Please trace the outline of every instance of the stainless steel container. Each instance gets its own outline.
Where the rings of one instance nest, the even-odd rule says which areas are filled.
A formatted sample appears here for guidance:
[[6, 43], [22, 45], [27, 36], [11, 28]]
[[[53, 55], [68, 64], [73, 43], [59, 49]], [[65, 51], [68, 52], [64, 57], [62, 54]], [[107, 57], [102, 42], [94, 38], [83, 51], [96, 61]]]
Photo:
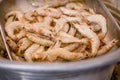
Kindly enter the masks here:
[[[61, 62], [49, 63], [40, 63], [34, 62], [36, 63], [18, 62], [14, 61], [12, 62], [8, 60], [4, 59], [0, 59], [0, 80], [110, 80], [114, 68], [114, 64], [120, 61], [120, 49], [118, 48], [119, 49], [109, 52], [109, 53], [95, 58], [83, 60], [81, 61], [69, 62], [59, 63]], [[108, 31], [107, 38], [108, 36], [110, 40], [114, 38], [120, 40], [120, 29], [118, 25], [115, 20], [102, 2], [102, 0], [85, 0], [85, 3], [89, 6], [93, 8], [97, 11], [96, 12], [103, 14], [106, 18], [108, 22]], [[23, 10], [28, 10], [32, 8], [31, 5], [24, 0], [3, 0], [3, 1], [0, 5], [0, 18], [1, 26], [4, 27], [4, 14], [12, 10], [16, 10], [21, 9], [19, 10], [25, 9]], [[118, 43], [118, 47], [120, 44], [120, 43]]]

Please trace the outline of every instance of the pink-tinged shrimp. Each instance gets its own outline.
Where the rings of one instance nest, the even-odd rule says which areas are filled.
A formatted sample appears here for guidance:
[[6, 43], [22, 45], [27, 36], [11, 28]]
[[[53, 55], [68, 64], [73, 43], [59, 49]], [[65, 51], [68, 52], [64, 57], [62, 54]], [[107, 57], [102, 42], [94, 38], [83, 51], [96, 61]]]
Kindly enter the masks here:
[[24, 61], [24, 59], [20, 57], [13, 52], [11, 52], [11, 53], [13, 60], [20, 61]]
[[[53, 19], [53, 18], [49, 16], [45, 16], [47, 17], [44, 17], [44, 21], [43, 24], [48, 25], [50, 25], [52, 23]], [[48, 28], [50, 28], [49, 26]]]
[[36, 17], [38, 21], [39, 23], [40, 21], [40, 23], [44, 21], [43, 17], [42, 16], [38, 16]]
[[22, 38], [22, 40], [21, 38], [17, 44], [19, 48], [18, 51], [18, 55], [24, 54], [22, 52], [28, 48], [32, 43], [29, 39], [25, 38]]
[[37, 44], [32, 44], [24, 53], [24, 57], [27, 61], [32, 62], [33, 59], [32, 58], [33, 55], [32, 55], [40, 46]]
[[45, 10], [49, 7], [47, 6], [43, 6], [45, 7], [40, 7], [35, 10], [39, 16], [47, 16], [48, 12]]
[[19, 34], [16, 35], [18, 39], [20, 39], [26, 36], [26, 31], [24, 29], [20, 31]]
[[78, 16], [74, 17], [71, 17], [63, 15], [61, 17], [65, 19], [69, 22], [81, 22], [82, 20], [82, 18]]
[[102, 46], [100, 50], [99, 49], [97, 55], [101, 55], [106, 53], [112, 49], [114, 46], [115, 48], [116, 43], [117, 45], [118, 40], [114, 39], [113, 40], [109, 42], [109, 43], [104, 46]]
[[18, 46], [17, 45], [11, 38], [7, 37], [6, 36], [6, 40], [8, 44], [13, 50], [13, 51], [17, 51], [18, 50]]
[[7, 15], [6, 13], [5, 19], [7, 19], [11, 16], [14, 16], [16, 20], [18, 19], [20, 21], [24, 21], [24, 16], [22, 12], [18, 11], [13, 11], [9, 12]]
[[73, 26], [72, 28], [72, 24], [68, 33], [69, 35], [74, 36], [75, 36], [76, 32], [76, 30]]
[[80, 24], [74, 24], [74, 26], [81, 34], [89, 39], [90, 39], [91, 47], [92, 47], [92, 51], [90, 55], [91, 56], [95, 56], [96, 55], [100, 45], [100, 41], [97, 35], [98, 34], [96, 34], [91, 30], [90, 30], [88, 25], [84, 24], [78, 25]]
[[55, 28], [54, 28], [56, 33], [58, 33], [61, 29], [62, 31], [62, 28], [66, 25], [67, 21], [63, 18], [61, 18], [57, 20], [56, 23]]
[[10, 23], [14, 21], [14, 16], [12, 16], [8, 18], [5, 24], [5, 26], [9, 25]]
[[69, 2], [66, 6], [66, 8], [77, 10], [79, 10], [83, 9], [83, 4], [79, 3], [81, 4], [79, 4], [72, 2], [70, 4]]
[[18, 21], [15, 21], [9, 24], [10, 25], [5, 26], [5, 31], [6, 31], [8, 36], [14, 40], [18, 40], [17, 36], [16, 35], [17, 32], [19, 35], [19, 31], [23, 29], [23, 27], [22, 23]]
[[29, 11], [25, 13], [25, 18], [30, 21], [34, 21], [36, 19], [35, 15], [36, 17], [36, 12], [34, 11]]
[[73, 43], [71, 44], [70, 44], [64, 47], [63, 48], [69, 51], [72, 51], [81, 45], [78, 43]]
[[[84, 59], [86, 56], [82, 53], [77, 53], [71, 52], [65, 49], [61, 48], [55, 48], [57, 49], [52, 49], [42, 53], [43, 54], [47, 54], [47, 57], [45, 59], [51, 62], [55, 61], [55, 59], [56, 61], [58, 57], [59, 58], [70, 61], [73, 60]], [[41, 57], [41, 56], [40, 55], [40, 57]]]
[[60, 10], [53, 8], [47, 8], [48, 14], [48, 16], [50, 16], [54, 18], [59, 18], [62, 14]]
[[66, 23], [65, 24], [61, 31], [64, 32], [66, 32], [66, 34], [69, 30], [69, 25], [70, 24]]
[[80, 45], [76, 50], [73, 51], [76, 52], [85, 52], [87, 50], [85, 50], [87, 46], [86, 44], [82, 44], [84, 45]]
[[26, 23], [24, 26], [24, 27], [27, 31], [34, 32], [38, 33], [38, 34], [50, 37], [52, 33], [48, 28], [50, 28], [50, 26], [49, 25], [45, 25], [41, 23], [37, 23], [39, 22], [32, 24]]
[[28, 39], [38, 44], [45, 46], [50, 46], [54, 44], [54, 42], [50, 40], [44, 39], [37, 35], [38, 34], [31, 33], [27, 33], [27, 35]]
[[77, 16], [81, 14], [78, 12], [79, 11], [69, 9], [62, 7], [60, 7], [60, 11], [61, 10], [63, 14], [70, 16]]
[[92, 23], [97, 23], [101, 28], [101, 33], [98, 34], [99, 38], [102, 39], [104, 38], [107, 32], [107, 23], [106, 25], [107, 22], [104, 16], [100, 15], [101, 14], [97, 14], [95, 15], [91, 15], [87, 17], [87, 20]]
[[59, 35], [59, 37], [62, 43], [72, 43], [76, 42], [84, 44], [87, 44], [88, 42], [88, 40], [86, 39], [79, 39], [68, 34], [64, 32], [60, 32]]

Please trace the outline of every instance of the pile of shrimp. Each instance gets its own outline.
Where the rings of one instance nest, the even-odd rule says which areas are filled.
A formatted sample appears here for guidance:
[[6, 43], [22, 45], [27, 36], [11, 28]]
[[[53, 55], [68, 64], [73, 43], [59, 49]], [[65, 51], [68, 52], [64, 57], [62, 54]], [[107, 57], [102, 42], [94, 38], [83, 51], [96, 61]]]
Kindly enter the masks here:
[[70, 2], [64, 5], [55, 7], [51, 6], [44, 6], [33, 9], [35, 10], [30, 10], [26, 12], [18, 11], [12, 11], [6, 14], [5, 18], [6, 20], [5, 26], [6, 38], [8, 44], [9, 44], [13, 58], [18, 61], [22, 61], [35, 62], [35, 61], [40, 62], [45, 62], [64, 61], [68, 61], [79, 60], [93, 57], [101, 55], [106, 53], [112, 49], [116, 44], [119, 40], [114, 39], [108, 42], [103, 39], [106, 37], [107, 31], [107, 23], [106, 19], [103, 15], [99, 14], [98, 14], [92, 9], [85, 6], [87, 5], [77, 2]]

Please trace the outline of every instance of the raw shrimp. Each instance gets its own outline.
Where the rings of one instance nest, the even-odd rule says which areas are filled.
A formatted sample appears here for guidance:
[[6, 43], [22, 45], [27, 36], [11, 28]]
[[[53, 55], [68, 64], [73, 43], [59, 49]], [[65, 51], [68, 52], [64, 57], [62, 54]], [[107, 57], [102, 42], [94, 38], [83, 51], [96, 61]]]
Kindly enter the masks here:
[[68, 34], [64, 32], [60, 32], [59, 35], [59, 37], [63, 44], [64, 43], [71, 43], [78, 42], [82, 44], [88, 44], [88, 40], [86, 38], [82, 39], [79, 39]]
[[78, 11], [69, 9], [62, 7], [60, 7], [60, 11], [61, 10], [63, 14], [70, 16], [79, 16], [80, 14]]
[[27, 61], [32, 62], [33, 59], [32, 58], [33, 55], [32, 55], [40, 46], [37, 44], [32, 44], [24, 53], [24, 57]]
[[16, 52], [18, 50], [18, 46], [17, 45], [11, 38], [7, 37], [6, 36], [6, 40], [9, 45], [12, 49], [12, 50]]
[[104, 46], [101, 46], [103, 47], [99, 50], [98, 51], [97, 55], [101, 55], [106, 53], [112, 49], [114, 46], [115, 48], [115, 46], [118, 41], [119, 40], [114, 39], [113, 40], [109, 42], [109, 43]]
[[105, 17], [101, 16], [103, 15], [97, 14], [95, 15], [91, 15], [87, 17], [87, 20], [92, 23], [97, 23], [101, 28], [101, 33], [98, 34], [99, 38], [102, 39], [104, 38], [107, 32], [107, 26]]
[[35, 11], [29, 11], [25, 13], [25, 18], [30, 21], [35, 21], [36, 17], [35, 16], [37, 15]]
[[19, 48], [18, 51], [18, 55], [24, 54], [22, 52], [28, 48], [32, 43], [29, 39], [25, 38], [22, 38], [22, 40], [21, 38], [17, 44]]
[[13, 60], [20, 61], [24, 61], [24, 59], [20, 57], [13, 52], [11, 52], [11, 57], [12, 55]]
[[54, 44], [54, 42], [50, 40], [44, 39], [40, 37], [36, 34], [32, 33], [27, 33], [27, 35], [28, 39], [29, 39], [34, 42], [41, 45], [46, 46], [50, 46]]
[[18, 39], [20, 39], [26, 36], [26, 31], [24, 29], [22, 30], [16, 35]]
[[100, 45], [100, 41], [97, 35], [91, 30], [90, 30], [88, 25], [84, 24], [78, 25], [80, 24], [74, 24], [74, 26], [81, 34], [89, 39], [90, 39], [91, 47], [92, 47], [92, 51], [90, 55], [91, 56], [96, 56], [98, 49]]
[[[47, 54], [47, 56], [48, 57], [44, 58], [51, 62], [55, 61], [55, 59], [56, 61], [58, 57], [59, 58], [70, 61], [73, 60], [84, 59], [86, 56], [82, 53], [77, 53], [71, 52], [65, 49], [61, 48], [55, 48], [57, 49], [52, 49], [42, 53], [43, 54]], [[40, 55], [40, 57], [41, 57], [41, 56]]]
[[33, 24], [27, 23], [25, 24], [24, 27], [27, 31], [34, 32], [38, 33], [38, 34], [50, 37], [52, 33], [48, 28], [50, 28], [50, 26], [49, 25], [45, 25], [41, 23], [37, 23], [39, 22]]
[[6, 31], [8, 36], [12, 38], [14, 40], [18, 40], [17, 36], [16, 35], [16, 31], [18, 34], [19, 31], [23, 29], [23, 27], [22, 23], [18, 21], [15, 21], [9, 24], [10, 25], [5, 26], [5, 31]]
[[81, 45], [78, 43], [73, 43], [71, 44], [70, 44], [64, 47], [63, 48], [69, 51], [72, 51]]
[[72, 24], [68, 33], [69, 35], [74, 36], [75, 36], [76, 32], [76, 30], [73, 26]]
[[5, 19], [7, 19], [11, 16], [14, 16], [16, 20], [17, 18], [18, 20], [23, 22], [24, 20], [24, 16], [22, 12], [18, 11], [14, 11], [7, 13], [5, 17]]
[[5, 24], [5, 26], [9, 25], [10, 23], [14, 21], [14, 16], [12, 16], [8, 18]]
[[65, 24], [61, 31], [64, 32], [66, 32], [66, 34], [69, 30], [69, 25], [70, 24], [66, 23]]

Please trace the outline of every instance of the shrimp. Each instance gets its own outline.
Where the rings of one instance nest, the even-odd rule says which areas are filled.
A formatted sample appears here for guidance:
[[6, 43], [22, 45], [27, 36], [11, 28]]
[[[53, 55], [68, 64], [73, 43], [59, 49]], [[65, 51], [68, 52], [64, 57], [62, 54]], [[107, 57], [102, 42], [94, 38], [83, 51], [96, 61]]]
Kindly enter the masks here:
[[25, 18], [30, 21], [34, 21], [36, 19], [35, 15], [36, 17], [36, 12], [34, 11], [29, 11], [25, 13]]
[[77, 53], [71, 52], [65, 49], [61, 48], [55, 48], [57, 49], [52, 49], [45, 52], [44, 52], [40, 55], [39, 56], [39, 57], [43, 57], [41, 55], [43, 54], [46, 55], [47, 55], [45, 59], [51, 62], [55, 61], [55, 59], [56, 61], [58, 57], [59, 58], [70, 61], [73, 60], [84, 59], [86, 56], [82, 53]]
[[24, 59], [20, 57], [13, 52], [11, 52], [11, 53], [13, 60], [20, 61], [24, 61]]
[[5, 15], [5, 19], [7, 19], [11, 16], [12, 16], [16, 17], [14, 18], [17, 19], [22, 22], [24, 21], [24, 16], [22, 12], [18, 11], [13, 11], [11, 12], [10, 12]]
[[21, 53], [24, 54], [22, 52], [28, 48], [32, 43], [29, 39], [25, 38], [21, 38], [23, 39], [20, 39], [18, 43], [17, 43], [19, 48], [18, 51], [18, 55], [21, 55]]
[[32, 33], [27, 33], [27, 35], [25, 36], [29, 37], [27, 38], [34, 42], [41, 45], [46, 46], [50, 46], [54, 44], [54, 42], [46, 39], [44, 39], [40, 37], [36, 34]]
[[21, 22], [17, 21], [10, 23], [9, 25], [5, 26], [5, 31], [6, 31], [8, 36], [14, 40], [18, 40], [18, 36], [17, 38], [16, 33], [17, 33], [24, 28], [23, 27], [23, 26]]
[[87, 46], [87, 45], [84, 44], [80, 46], [75, 50], [73, 51], [75, 52], [85, 52], [87, 50], [85, 50]]
[[62, 28], [66, 25], [67, 21], [63, 18], [61, 18], [57, 20], [56, 23], [56, 24], [54, 29], [56, 33], [59, 33], [60, 30], [62, 30]]
[[39, 22], [33, 24], [25, 23], [24, 27], [27, 31], [34, 32], [38, 33], [38, 34], [50, 37], [52, 34], [52, 32], [47, 28], [51, 28], [50, 27], [49, 25], [45, 25], [41, 23], [37, 23]]
[[5, 24], [5, 26], [9, 25], [10, 23], [14, 21], [14, 16], [12, 16], [8, 18]]
[[[48, 16], [47, 15], [44, 19], [44, 20], [43, 24], [48, 25], [50, 25], [52, 23], [53, 19], [52, 17]], [[48, 28], [50, 28], [49, 26]]]
[[80, 44], [78, 43], [74, 43], [70, 44], [64, 47], [63, 48], [69, 51], [72, 51], [78, 47], [79, 47]]
[[63, 44], [64, 43], [69, 43], [78, 42], [84, 44], [88, 44], [88, 40], [86, 39], [79, 39], [68, 34], [64, 32], [60, 32], [59, 35], [59, 37]]
[[65, 24], [61, 31], [64, 32], [66, 32], [66, 34], [69, 30], [69, 25], [70, 24], [66, 23]]
[[48, 14], [48, 16], [50, 16], [54, 18], [60, 18], [60, 17], [62, 14], [60, 10], [53, 8], [47, 8]]
[[24, 53], [24, 57], [27, 61], [32, 62], [33, 58], [32, 60], [32, 55], [40, 46], [37, 44], [32, 44]]
[[69, 9], [62, 7], [60, 7], [60, 11], [61, 10], [63, 14], [70, 16], [77, 16], [81, 14], [78, 12], [79, 11]]
[[24, 29], [20, 31], [19, 34], [16, 35], [18, 39], [20, 39], [26, 36], [26, 31]]
[[74, 24], [74, 26], [81, 34], [89, 39], [90, 39], [91, 47], [92, 47], [92, 51], [90, 55], [91, 56], [95, 56], [96, 55], [100, 45], [100, 41], [97, 35], [91, 30], [90, 30], [88, 25], [84, 24], [78, 25], [80, 24]]
[[101, 55], [108, 52], [109, 51], [117, 44], [118, 40], [114, 39], [113, 40], [109, 42], [109, 43], [104, 46], [101, 46], [103, 47], [99, 50], [98, 51], [97, 55]]
[[105, 17], [99, 14], [95, 14], [97, 15], [91, 15], [87, 17], [87, 20], [92, 23], [97, 23], [101, 28], [101, 33], [98, 34], [99, 38], [102, 39], [104, 38], [107, 32], [107, 26]]
[[14, 51], [16, 52], [18, 50], [18, 46], [17, 45], [11, 38], [7, 37], [6, 36], [6, 40], [8, 44], [13, 50]]
[[73, 26], [72, 28], [72, 24], [71, 27], [68, 33], [69, 35], [74, 36], [75, 36], [76, 32], [76, 30]]

